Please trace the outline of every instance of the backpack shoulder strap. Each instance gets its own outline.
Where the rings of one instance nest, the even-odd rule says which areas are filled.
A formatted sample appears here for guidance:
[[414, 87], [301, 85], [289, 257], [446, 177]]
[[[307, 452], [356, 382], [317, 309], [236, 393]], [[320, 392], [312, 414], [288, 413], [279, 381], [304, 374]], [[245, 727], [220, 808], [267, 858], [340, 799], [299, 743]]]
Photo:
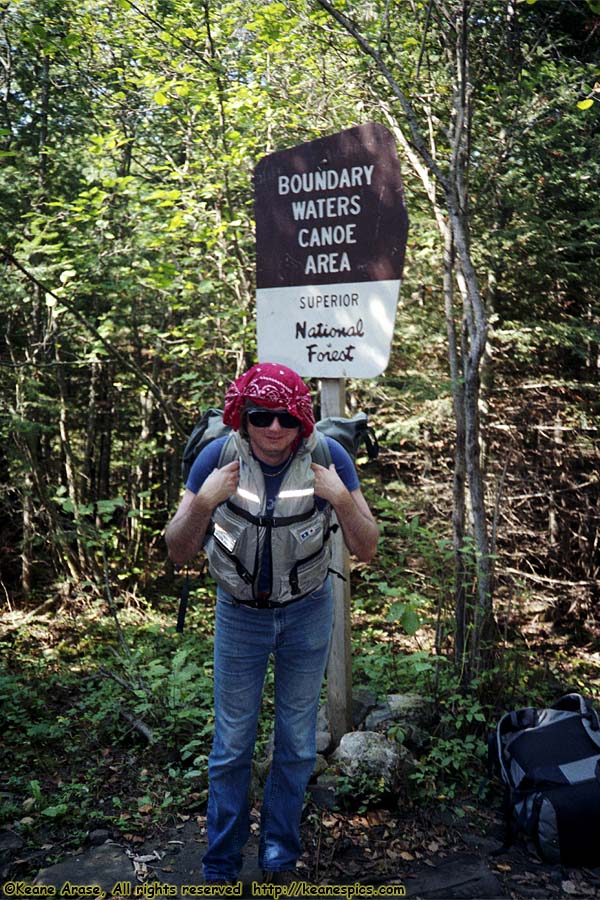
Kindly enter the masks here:
[[228, 435], [228, 436], [220, 452], [218, 463], [218, 469], [228, 464], [237, 458], [237, 453], [234, 440], [234, 434], [232, 433]]
[[331, 465], [332, 461], [331, 451], [325, 435], [321, 431], [316, 431], [317, 439], [317, 443], [311, 454], [313, 462], [314, 462], [327, 468]]

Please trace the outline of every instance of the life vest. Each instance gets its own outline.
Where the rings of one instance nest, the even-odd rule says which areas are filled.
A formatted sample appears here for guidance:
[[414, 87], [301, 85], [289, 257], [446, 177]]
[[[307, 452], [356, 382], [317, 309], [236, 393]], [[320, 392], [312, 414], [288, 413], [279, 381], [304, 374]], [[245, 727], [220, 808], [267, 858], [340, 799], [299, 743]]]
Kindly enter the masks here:
[[[299, 446], [285, 473], [271, 514], [267, 515], [265, 476], [258, 460], [252, 455], [249, 443], [238, 432], [228, 439], [232, 444], [227, 455], [240, 461], [239, 482], [235, 494], [215, 509], [212, 519], [212, 528], [205, 546], [211, 574], [218, 584], [240, 602], [255, 605], [284, 604], [307, 595], [321, 586], [327, 576], [331, 559], [331, 508], [328, 503], [323, 510], [317, 509], [314, 492], [314, 474], [311, 467], [312, 453], [318, 443], [315, 432]], [[271, 586], [267, 595], [258, 594], [262, 555], [267, 542], [271, 543]]]

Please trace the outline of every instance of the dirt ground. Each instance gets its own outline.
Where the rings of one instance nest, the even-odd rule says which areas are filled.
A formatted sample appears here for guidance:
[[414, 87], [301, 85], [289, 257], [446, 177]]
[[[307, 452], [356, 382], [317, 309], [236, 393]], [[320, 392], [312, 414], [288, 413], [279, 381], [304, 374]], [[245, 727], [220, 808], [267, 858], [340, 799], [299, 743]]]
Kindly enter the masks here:
[[[454, 900], [461, 897], [476, 900], [540, 900], [557, 897], [595, 897], [600, 895], [600, 869], [568, 869], [543, 863], [534, 852], [518, 845], [498, 854], [502, 846], [503, 827], [499, 808], [471, 809], [463, 819], [440, 811], [415, 810], [405, 813], [381, 809], [353, 815], [308, 807], [303, 824], [304, 853], [299, 866], [299, 879], [311, 885], [311, 893], [295, 892], [294, 897], [326, 895], [328, 884], [356, 895], [357, 885], [370, 894], [404, 888], [406, 896], [415, 900]], [[186, 897], [188, 887], [202, 884], [200, 863], [206, 844], [205, 819], [200, 815], [141, 842], [129, 843], [107, 833], [94, 833], [86, 846], [49, 866], [38, 853], [28, 856], [26, 847], [16, 845], [7, 853], [6, 831], [0, 841], [2, 897], [13, 897], [33, 882], [34, 889], [55, 888], [57, 896], [83, 896], [72, 892], [72, 886], [100, 885], [108, 897], [122, 895], [113, 893], [115, 885], [131, 884], [131, 896], [149, 896], [162, 884], [164, 896]], [[261, 876], [256, 859], [259, 814], [255, 811], [242, 874], [244, 897], [259, 896]]]

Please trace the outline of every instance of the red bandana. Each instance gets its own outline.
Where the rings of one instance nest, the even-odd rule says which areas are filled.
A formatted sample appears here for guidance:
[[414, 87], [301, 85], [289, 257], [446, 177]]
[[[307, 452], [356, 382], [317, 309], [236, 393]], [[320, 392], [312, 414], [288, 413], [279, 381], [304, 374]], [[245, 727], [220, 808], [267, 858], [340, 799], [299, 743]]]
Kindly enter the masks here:
[[225, 399], [223, 421], [236, 431], [240, 428], [242, 411], [247, 401], [269, 409], [285, 409], [300, 420], [302, 427], [302, 435], [305, 439], [313, 432], [315, 421], [309, 389], [297, 373], [284, 365], [268, 363], [259, 363], [251, 368], [231, 384], [227, 391]]

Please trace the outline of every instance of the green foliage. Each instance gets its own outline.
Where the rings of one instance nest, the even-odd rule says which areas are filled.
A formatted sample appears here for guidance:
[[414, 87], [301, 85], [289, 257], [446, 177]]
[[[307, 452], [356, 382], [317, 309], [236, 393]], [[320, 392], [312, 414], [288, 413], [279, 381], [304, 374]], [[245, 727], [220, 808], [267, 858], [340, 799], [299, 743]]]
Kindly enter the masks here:
[[[183, 646], [176, 650], [169, 659], [164, 659], [164, 652], [152, 641], [139, 646], [130, 657], [120, 657], [121, 671], [126, 680], [135, 686], [131, 710], [145, 722], [151, 725], [157, 741], [172, 749], [178, 749], [185, 759], [189, 758], [190, 745], [198, 746], [198, 741], [211, 733], [212, 727], [212, 654], [210, 645]], [[199, 650], [204, 651], [211, 661], [201, 664], [197, 662]]]
[[[23, 645], [5, 656], [7, 668], [0, 677], [0, 698], [4, 723], [0, 751], [4, 772], [10, 771], [0, 815], [7, 820], [25, 816], [32, 820], [26, 827], [34, 833], [50, 818], [57, 827], [68, 827], [75, 841], [79, 828], [85, 829], [91, 819], [125, 828], [144, 827], [151, 819], [162, 820], [205, 800], [206, 764], [212, 729], [212, 646], [202, 610], [190, 610], [187, 635], [174, 644], [173, 624], [167, 619], [168, 625], [148, 608], [143, 615], [124, 615], [123, 633], [130, 653], [116, 639], [114, 622], [87, 614], [80, 620], [80, 632], [64, 643], [50, 642], [42, 654], [29, 657], [26, 649], [46, 642], [44, 635], [23, 635]], [[131, 723], [140, 720], [153, 733], [150, 744]], [[121, 760], [133, 751], [145, 762], [133, 764], [131, 772]], [[9, 671], [18, 657], [19, 674]], [[122, 782], [123, 793], [109, 793]], [[167, 616], [174, 615], [170, 599]]]
[[388, 798], [384, 779], [375, 777], [372, 771], [359, 768], [353, 775], [339, 774], [336, 778], [336, 798], [340, 808], [363, 814], [367, 809], [383, 805]]
[[446, 678], [437, 698], [440, 714], [440, 721], [427, 752], [418, 761], [417, 770], [410, 776], [418, 789], [418, 795], [425, 800], [434, 799], [452, 800], [483, 778], [487, 756], [487, 729], [494, 723], [489, 719], [490, 711], [484, 707], [478, 698], [476, 689], [466, 693], [459, 692], [450, 679]]
[[[426, 744], [417, 754], [415, 771], [411, 775], [411, 794], [415, 802], [443, 801], [452, 804], [484, 777], [487, 730], [494, 722], [497, 712], [494, 684], [504, 679], [508, 670], [510, 655], [506, 655], [499, 670], [490, 670], [485, 681], [475, 681], [468, 690], [460, 686], [460, 674], [456, 670], [443, 635], [453, 630], [452, 583], [452, 552], [447, 536], [448, 523], [443, 518], [426, 520], [409, 512], [415, 507], [414, 493], [399, 482], [387, 482], [384, 493], [368, 494], [385, 534], [384, 545], [369, 572], [363, 573], [354, 598], [355, 615], [360, 616], [361, 628], [355, 631], [353, 654], [353, 674], [355, 682], [374, 692], [381, 702], [387, 694], [415, 693], [433, 703], [437, 712], [435, 725]], [[402, 744], [408, 738], [400, 722], [389, 727], [387, 737]], [[369, 803], [381, 802], [371, 796]]]

